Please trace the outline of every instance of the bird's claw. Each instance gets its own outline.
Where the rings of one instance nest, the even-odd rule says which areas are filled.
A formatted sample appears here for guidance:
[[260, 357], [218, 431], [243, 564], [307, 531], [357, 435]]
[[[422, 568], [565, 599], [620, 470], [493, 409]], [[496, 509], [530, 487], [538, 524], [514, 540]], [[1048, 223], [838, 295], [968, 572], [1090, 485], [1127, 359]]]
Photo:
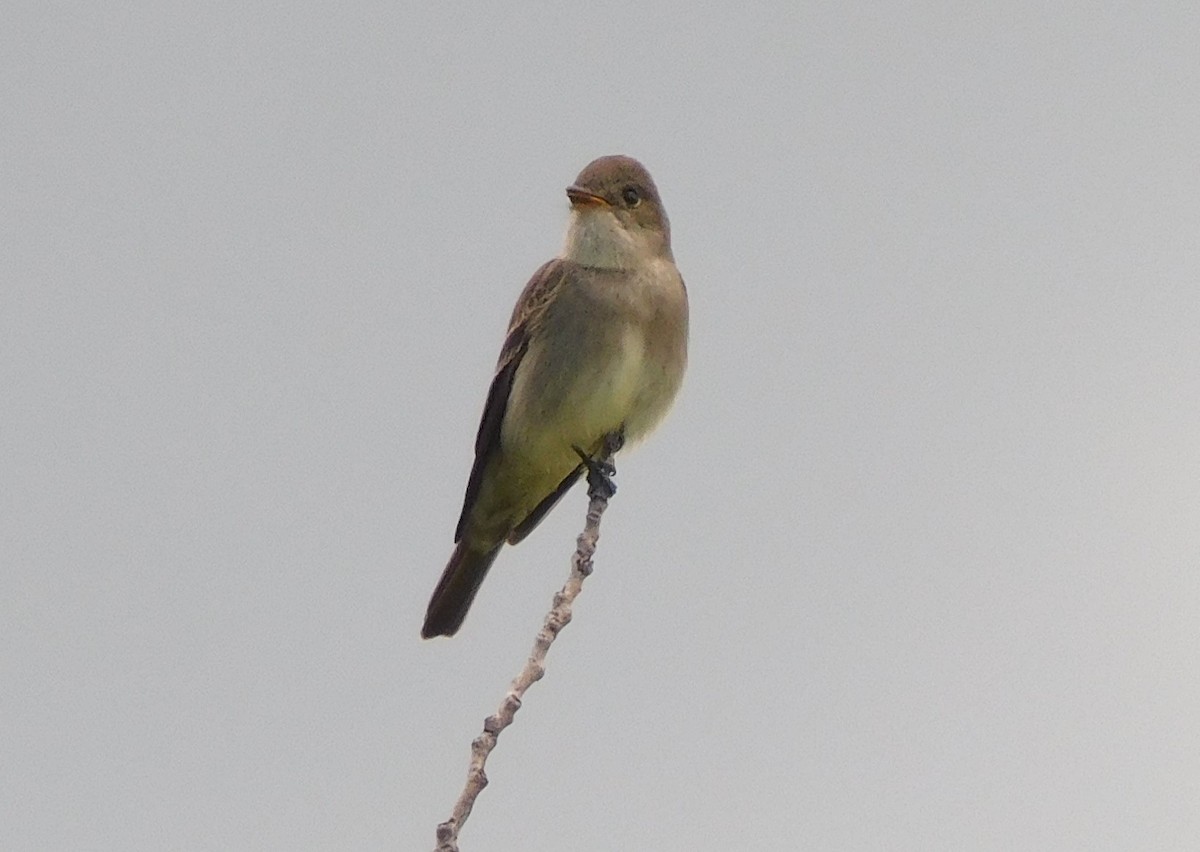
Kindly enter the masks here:
[[[612, 478], [616, 473], [615, 465], [610, 461], [602, 459], [596, 459], [590, 456], [577, 446], [573, 446], [583, 465], [587, 469], [588, 497], [602, 497], [609, 500], [616, 492], [617, 488]], [[606, 437], [606, 450], [611, 446], [610, 440]]]
[[619, 429], [605, 435], [604, 442], [604, 454], [610, 458], [623, 448], [625, 441], [625, 428], [623, 424]]

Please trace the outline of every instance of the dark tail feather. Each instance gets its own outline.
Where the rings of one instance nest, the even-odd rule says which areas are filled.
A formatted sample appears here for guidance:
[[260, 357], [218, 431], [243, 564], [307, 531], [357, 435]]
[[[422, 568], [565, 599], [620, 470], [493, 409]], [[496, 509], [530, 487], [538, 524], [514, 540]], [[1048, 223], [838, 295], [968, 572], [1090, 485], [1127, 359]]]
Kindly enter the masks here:
[[502, 543], [487, 551], [469, 550], [465, 536], [458, 544], [449, 561], [430, 600], [421, 634], [424, 639], [440, 635], [453, 636], [461, 626], [478, 590], [501, 547]]

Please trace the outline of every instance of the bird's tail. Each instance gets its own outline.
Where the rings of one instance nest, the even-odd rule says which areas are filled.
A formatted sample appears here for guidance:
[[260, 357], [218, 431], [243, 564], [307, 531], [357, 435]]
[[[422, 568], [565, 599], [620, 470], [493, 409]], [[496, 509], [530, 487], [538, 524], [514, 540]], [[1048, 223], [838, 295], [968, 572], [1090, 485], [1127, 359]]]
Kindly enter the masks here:
[[478, 589], [502, 546], [503, 542], [486, 551], [473, 550], [469, 546], [465, 535], [455, 549], [430, 600], [421, 634], [424, 639], [440, 635], [451, 636], [457, 632], [464, 620]]

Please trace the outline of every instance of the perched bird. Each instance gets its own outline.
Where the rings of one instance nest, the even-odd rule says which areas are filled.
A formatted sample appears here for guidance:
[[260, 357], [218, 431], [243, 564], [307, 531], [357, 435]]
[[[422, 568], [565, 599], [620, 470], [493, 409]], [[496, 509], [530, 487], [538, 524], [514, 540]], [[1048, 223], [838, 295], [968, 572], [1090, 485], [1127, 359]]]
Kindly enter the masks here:
[[688, 320], [687, 290], [673, 259], [667, 215], [652, 177], [639, 162], [627, 156], [606, 156], [589, 163], [566, 191], [572, 210], [562, 254], [537, 270], [517, 300], [484, 409], [475, 444], [475, 458], [455, 536], [456, 546], [428, 605], [422, 637], [456, 634], [483, 580], [504, 543], [515, 544], [524, 539], [591, 464], [590, 458], [645, 436], [665, 416], [681, 384], [686, 364]]

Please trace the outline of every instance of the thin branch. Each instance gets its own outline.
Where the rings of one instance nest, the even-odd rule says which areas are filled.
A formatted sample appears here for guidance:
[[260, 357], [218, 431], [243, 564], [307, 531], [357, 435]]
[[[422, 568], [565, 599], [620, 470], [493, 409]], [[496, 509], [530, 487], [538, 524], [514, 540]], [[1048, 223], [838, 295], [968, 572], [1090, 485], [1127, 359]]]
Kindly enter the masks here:
[[[584, 579], [593, 572], [592, 560], [599, 536], [600, 521], [612, 492], [611, 480], [601, 473], [599, 486], [593, 479], [594, 471], [589, 476], [589, 503], [584, 530], [578, 537], [569, 578], [564, 586], [555, 596], [524, 667], [513, 681], [497, 712], [484, 720], [483, 731], [472, 743], [471, 758], [465, 786], [448, 821], [438, 824], [436, 852], [459, 852], [458, 833], [470, 814], [476, 799], [488, 783], [485, 764], [498, 739], [500, 733], [511, 724], [528, 688], [544, 676], [546, 655], [559, 632], [572, 620], [572, 605], [581, 590]], [[609, 459], [618, 446], [608, 443], [596, 463], [612, 472]]]

